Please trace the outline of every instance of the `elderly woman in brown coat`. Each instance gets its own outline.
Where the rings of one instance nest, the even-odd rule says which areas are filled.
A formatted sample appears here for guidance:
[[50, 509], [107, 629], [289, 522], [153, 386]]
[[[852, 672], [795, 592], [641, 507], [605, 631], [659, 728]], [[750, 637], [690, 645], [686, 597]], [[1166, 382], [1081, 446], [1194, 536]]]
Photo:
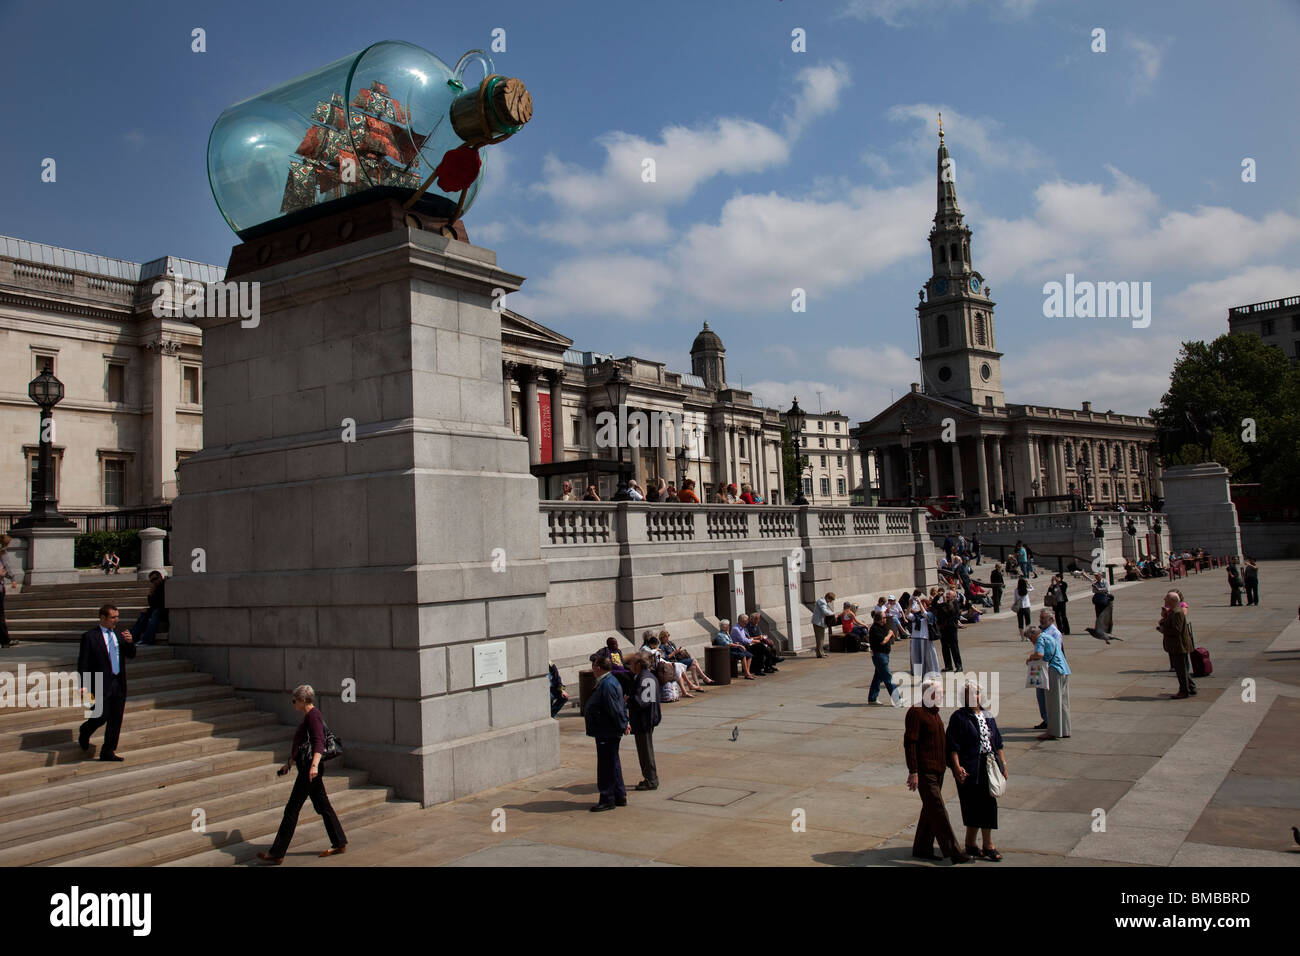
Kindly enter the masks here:
[[1172, 699], [1185, 699], [1196, 694], [1195, 684], [1190, 675], [1190, 655], [1194, 649], [1192, 636], [1185, 612], [1182, 607], [1179, 593], [1172, 590], [1166, 593], [1161, 618], [1158, 627], [1163, 636], [1163, 647], [1178, 678], [1179, 691]]

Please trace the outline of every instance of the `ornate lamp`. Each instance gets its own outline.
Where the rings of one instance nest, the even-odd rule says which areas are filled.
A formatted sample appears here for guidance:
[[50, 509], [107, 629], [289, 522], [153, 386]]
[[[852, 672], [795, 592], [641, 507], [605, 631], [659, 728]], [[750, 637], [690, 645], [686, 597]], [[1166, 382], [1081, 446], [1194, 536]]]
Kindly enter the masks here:
[[900, 424], [900, 443], [903, 447], [908, 469], [909, 495], [909, 505], [915, 503], [916, 494], [912, 456], [911, 452], [912, 446], [912, 433], [905, 418]]
[[47, 358], [43, 371], [29, 383], [28, 394], [30, 399], [40, 407], [39, 452], [36, 486], [32, 489], [31, 508], [28, 514], [14, 524], [13, 528], [38, 527], [71, 527], [73, 523], [59, 514], [54, 486], [52, 453], [53, 435], [52, 410], [65, 398], [64, 384], [52, 373], [52, 361]]
[[[604, 388], [613, 413], [618, 417], [620, 408], [624, 405], [629, 391], [629, 381], [623, 377], [619, 363], [613, 362], [613, 371]], [[623, 458], [623, 448], [621, 440], [618, 444], [618, 464], [619, 486], [612, 500], [617, 501], [623, 501], [630, 500], [628, 483]]]
[[796, 396], [791, 407], [784, 414], [788, 430], [790, 434], [793, 454], [795, 460], [798, 480], [796, 494], [791, 504], [798, 506], [804, 506], [809, 504], [802, 490], [802, 481], [803, 469], [808, 465], [808, 458], [800, 454], [800, 439], [806, 420], [806, 414], [798, 404]]

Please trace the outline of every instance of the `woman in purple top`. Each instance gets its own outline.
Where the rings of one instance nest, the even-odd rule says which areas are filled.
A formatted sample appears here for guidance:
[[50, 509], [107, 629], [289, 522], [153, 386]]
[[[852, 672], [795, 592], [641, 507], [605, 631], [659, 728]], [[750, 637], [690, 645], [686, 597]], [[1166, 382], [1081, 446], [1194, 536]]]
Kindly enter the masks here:
[[313, 807], [321, 816], [332, 847], [318, 855], [324, 857], [345, 852], [346, 837], [324, 789], [322, 760], [325, 748], [325, 726], [322, 716], [314, 704], [314, 689], [305, 683], [294, 690], [292, 700], [295, 709], [305, 717], [295, 732], [289, 760], [278, 770], [277, 775], [285, 775], [296, 760], [299, 772], [274, 843], [269, 851], [259, 851], [257, 857], [273, 864], [281, 864], [293, 836], [300, 811], [305, 801], [310, 798]]

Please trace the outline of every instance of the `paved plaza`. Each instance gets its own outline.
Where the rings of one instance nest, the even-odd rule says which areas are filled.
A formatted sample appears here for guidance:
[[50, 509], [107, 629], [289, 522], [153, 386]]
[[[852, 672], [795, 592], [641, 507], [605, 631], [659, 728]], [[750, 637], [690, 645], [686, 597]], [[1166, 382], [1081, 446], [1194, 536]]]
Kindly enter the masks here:
[[[1082, 631], [1091, 620], [1087, 586], [1081, 579], [1072, 590], [1071, 636], [1065, 642], [1071, 667], [1072, 738], [1040, 743], [1034, 694], [1023, 688], [1026, 650], [1007, 611], [960, 632], [966, 670], [999, 672], [999, 722], [1006, 744], [1010, 778], [996, 837], [1006, 865], [1296, 865], [1300, 858], [1289, 827], [1300, 822], [1300, 756], [1295, 746], [1300, 707], [1300, 634], [1293, 583], [1300, 562], [1270, 562], [1261, 566], [1262, 607], [1231, 609], [1221, 569], [1183, 580], [1198, 645], [1210, 648], [1214, 670], [1193, 700], [1170, 700], [1177, 687], [1154, 626], [1166, 581], [1116, 585], [1116, 634], [1125, 640], [1105, 646]], [[631, 737], [621, 751], [630, 805], [596, 816], [587, 809], [596, 800], [594, 748], [574, 707], [561, 713], [562, 768], [507, 786], [349, 831], [349, 852], [339, 859], [317, 859], [326, 842], [319, 818], [306, 811], [285, 866], [392, 865], [527, 866], [540, 865], [926, 865], [909, 857], [920, 800], [905, 787], [901, 708], [866, 705], [870, 655], [836, 655], [827, 660], [789, 659], [776, 676], [716, 688], [691, 700], [668, 704], [655, 738], [662, 786], [656, 793], [632, 792], [639, 775]], [[950, 815], [960, 838], [960, 813], [951, 774], [944, 780]], [[233, 857], [217, 850], [184, 863], [229, 864]], [[1254, 680], [1254, 702], [1243, 702], [1243, 680]], [[794, 830], [795, 810], [802, 810], [807, 831]], [[1105, 832], [1093, 832], [1102, 810]]]

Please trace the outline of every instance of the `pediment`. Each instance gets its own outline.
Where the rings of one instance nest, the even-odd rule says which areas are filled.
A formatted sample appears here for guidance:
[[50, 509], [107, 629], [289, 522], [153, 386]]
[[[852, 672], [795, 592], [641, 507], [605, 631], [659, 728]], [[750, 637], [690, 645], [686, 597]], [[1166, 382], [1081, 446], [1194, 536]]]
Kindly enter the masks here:
[[860, 425], [854, 434], [861, 441], [876, 437], [896, 439], [905, 420], [911, 431], [919, 434], [940, 426], [944, 419], [955, 419], [958, 423], [977, 420], [979, 416], [973, 409], [960, 403], [915, 392], [905, 395], [869, 421]]
[[507, 308], [501, 310], [501, 330], [503, 342], [509, 342], [519, 345], [526, 345], [549, 352], [562, 353], [573, 346], [573, 340], [537, 322]]

